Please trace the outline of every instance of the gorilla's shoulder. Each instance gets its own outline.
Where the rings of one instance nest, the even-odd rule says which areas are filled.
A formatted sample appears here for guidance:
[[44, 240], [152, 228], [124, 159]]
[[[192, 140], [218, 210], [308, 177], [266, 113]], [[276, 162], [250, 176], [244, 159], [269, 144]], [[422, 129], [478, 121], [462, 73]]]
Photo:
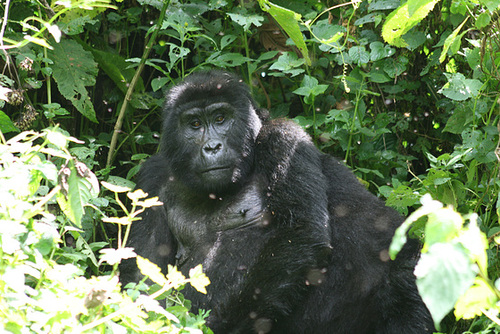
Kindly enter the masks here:
[[165, 184], [169, 177], [169, 168], [166, 159], [162, 153], [159, 153], [149, 158], [141, 167], [138, 176], [136, 188], [139, 188], [146, 192], [151, 196], [158, 196], [160, 193], [161, 187]]
[[291, 120], [282, 118], [278, 118], [264, 122], [257, 139], [257, 145], [268, 145], [272, 143], [279, 145], [295, 145], [299, 142], [308, 143], [312, 144], [311, 138], [298, 124]]

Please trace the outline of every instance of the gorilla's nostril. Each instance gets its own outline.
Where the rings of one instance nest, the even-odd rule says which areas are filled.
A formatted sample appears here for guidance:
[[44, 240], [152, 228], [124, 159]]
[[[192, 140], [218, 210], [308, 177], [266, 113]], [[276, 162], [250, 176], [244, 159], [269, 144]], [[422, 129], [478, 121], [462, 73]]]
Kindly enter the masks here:
[[204, 146], [203, 149], [205, 153], [210, 153], [214, 154], [219, 152], [222, 148], [222, 144], [221, 142], [209, 141], [211, 142], [207, 142]]

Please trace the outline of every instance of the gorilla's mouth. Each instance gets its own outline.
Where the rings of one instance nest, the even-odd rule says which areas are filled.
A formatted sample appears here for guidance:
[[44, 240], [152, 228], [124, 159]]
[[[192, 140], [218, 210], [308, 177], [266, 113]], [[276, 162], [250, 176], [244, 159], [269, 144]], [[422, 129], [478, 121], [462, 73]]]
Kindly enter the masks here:
[[228, 170], [232, 168], [229, 166], [214, 166], [209, 168], [208, 168], [201, 171], [202, 174], [208, 173], [216, 171], [219, 171]]

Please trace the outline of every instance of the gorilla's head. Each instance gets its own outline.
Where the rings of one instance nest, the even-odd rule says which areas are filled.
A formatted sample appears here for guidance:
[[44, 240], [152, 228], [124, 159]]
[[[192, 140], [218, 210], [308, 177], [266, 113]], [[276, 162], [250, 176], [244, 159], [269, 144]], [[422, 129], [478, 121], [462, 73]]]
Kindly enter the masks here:
[[247, 177], [253, 166], [253, 149], [256, 138], [262, 125], [261, 119], [262, 115], [251, 95], [246, 84], [232, 74], [220, 71], [193, 73], [182, 82], [172, 88], [167, 95], [164, 111], [164, 120], [161, 150], [166, 157], [175, 180], [179, 181], [191, 191], [201, 193], [214, 193], [220, 195], [238, 188]]

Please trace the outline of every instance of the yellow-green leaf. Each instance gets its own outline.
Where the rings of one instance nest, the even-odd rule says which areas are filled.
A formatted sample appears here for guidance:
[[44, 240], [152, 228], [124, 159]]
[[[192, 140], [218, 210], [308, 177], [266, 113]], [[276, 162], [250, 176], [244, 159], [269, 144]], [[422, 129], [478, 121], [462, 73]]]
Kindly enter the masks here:
[[165, 286], [168, 282], [164, 274], [162, 273], [160, 268], [155, 264], [151, 262], [147, 259], [140, 256], [137, 256], [137, 265], [139, 269], [144, 276], [148, 276], [153, 282], [161, 286]]
[[459, 298], [456, 304], [454, 313], [457, 319], [463, 318], [466, 319], [470, 319], [482, 315], [483, 311], [494, 307], [497, 300], [495, 293], [491, 287], [482, 279], [476, 278], [474, 285], [469, 288], [466, 293]]
[[168, 265], [168, 271], [167, 278], [174, 287], [175, 288], [176, 288], [186, 283], [186, 279], [184, 275], [179, 271], [178, 272], [177, 268], [171, 265]]
[[386, 42], [392, 45], [400, 47], [406, 47], [408, 45], [402, 36], [408, 32], [412, 28], [425, 18], [439, 0], [410, 0], [399, 7], [389, 14], [382, 28], [382, 36]]
[[206, 294], [207, 293], [206, 288], [210, 283], [210, 281], [208, 277], [203, 273], [202, 269], [202, 265], [201, 264], [191, 269], [189, 273], [190, 279], [190, 284], [198, 291], [204, 294]]

